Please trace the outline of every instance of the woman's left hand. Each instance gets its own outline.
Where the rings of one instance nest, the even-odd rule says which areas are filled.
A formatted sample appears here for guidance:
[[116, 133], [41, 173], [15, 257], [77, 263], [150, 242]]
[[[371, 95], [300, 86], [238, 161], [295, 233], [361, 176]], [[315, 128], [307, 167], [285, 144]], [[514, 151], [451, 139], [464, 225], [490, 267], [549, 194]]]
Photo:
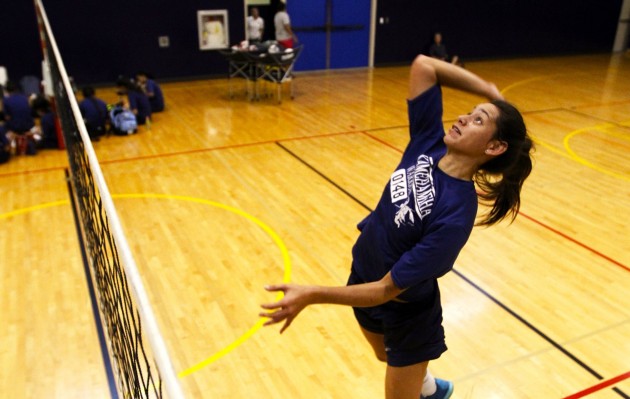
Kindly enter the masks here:
[[489, 92], [488, 97], [491, 101], [494, 100], [504, 100], [503, 96], [497, 87], [494, 83], [489, 82]]

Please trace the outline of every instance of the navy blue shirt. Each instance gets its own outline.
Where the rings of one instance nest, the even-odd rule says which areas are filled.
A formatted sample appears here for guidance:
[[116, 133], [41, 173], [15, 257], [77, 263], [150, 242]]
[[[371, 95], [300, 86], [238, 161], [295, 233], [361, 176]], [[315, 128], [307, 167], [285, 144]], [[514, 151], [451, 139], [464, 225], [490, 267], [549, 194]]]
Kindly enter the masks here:
[[84, 119], [88, 131], [92, 131], [101, 133], [105, 133], [105, 127], [108, 113], [106, 104], [103, 100], [93, 97], [85, 98], [79, 103], [79, 108]]
[[164, 99], [162, 91], [160, 87], [154, 80], [148, 79], [146, 82], [146, 93], [149, 99], [151, 110], [151, 112], [159, 112], [164, 110]]
[[151, 109], [149, 101], [147, 96], [142, 92], [131, 90], [129, 90], [128, 95], [129, 107], [132, 111], [137, 110], [136, 118], [139, 125], [142, 125], [146, 123], [146, 119], [151, 116]]
[[374, 211], [357, 226], [361, 233], [353, 249], [353, 271], [365, 282], [378, 281], [391, 271], [392, 278], [397, 288], [406, 289], [398, 298], [408, 301], [429, 301], [435, 294], [435, 280], [451, 270], [460, 251], [468, 239], [473, 227], [477, 211], [477, 197], [473, 182], [454, 178], [441, 171], [437, 166], [446, 151], [442, 118], [442, 99], [441, 88], [437, 85], [408, 102], [410, 129], [410, 141], [398, 166], [391, 176], [379, 202]]
[[0, 151], [2, 151], [4, 147], [9, 145], [10, 143], [9, 139], [6, 136], [7, 131], [5, 127], [5, 126], [0, 124]]
[[4, 111], [7, 117], [6, 128], [17, 133], [23, 133], [28, 131], [35, 125], [28, 99], [25, 95], [16, 93], [5, 97], [3, 101], [4, 107]]
[[48, 112], [41, 117], [41, 121], [42, 139], [39, 145], [43, 148], [58, 148], [58, 142], [56, 129], [55, 118], [55, 114], [52, 112]]

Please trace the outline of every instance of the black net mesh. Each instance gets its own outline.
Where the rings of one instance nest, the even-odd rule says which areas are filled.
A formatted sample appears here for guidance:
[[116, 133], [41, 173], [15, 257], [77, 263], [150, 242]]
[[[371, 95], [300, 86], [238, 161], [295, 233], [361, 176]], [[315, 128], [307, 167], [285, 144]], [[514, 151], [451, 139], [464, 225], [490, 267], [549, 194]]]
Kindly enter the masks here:
[[105, 326], [109, 349], [114, 365], [119, 393], [124, 398], [162, 398], [162, 381], [152, 356], [145, 350], [139, 313], [130, 291], [127, 278], [110, 228], [107, 214], [103, 206], [101, 195], [96, 184], [79, 130], [77, 116], [73, 112], [71, 103], [74, 93], [67, 91], [60, 72], [61, 60], [56, 58], [45, 30], [42, 28], [44, 50], [49, 61], [56, 107], [61, 124], [70, 166], [70, 178], [85, 244], [85, 249], [96, 288], [102, 320]]

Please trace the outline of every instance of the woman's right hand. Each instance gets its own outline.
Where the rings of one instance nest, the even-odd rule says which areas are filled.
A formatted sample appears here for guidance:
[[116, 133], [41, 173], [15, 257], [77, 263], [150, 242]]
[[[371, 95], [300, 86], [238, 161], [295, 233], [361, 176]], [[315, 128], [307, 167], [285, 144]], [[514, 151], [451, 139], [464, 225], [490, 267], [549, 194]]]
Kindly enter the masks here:
[[270, 318], [263, 326], [267, 326], [285, 321], [279, 333], [284, 332], [291, 324], [295, 318], [306, 306], [310, 304], [309, 299], [308, 300], [310, 291], [308, 286], [304, 286], [293, 284], [280, 284], [265, 286], [265, 289], [270, 292], [284, 292], [283, 298], [274, 303], [264, 304], [260, 306], [267, 311], [259, 313], [260, 317]]

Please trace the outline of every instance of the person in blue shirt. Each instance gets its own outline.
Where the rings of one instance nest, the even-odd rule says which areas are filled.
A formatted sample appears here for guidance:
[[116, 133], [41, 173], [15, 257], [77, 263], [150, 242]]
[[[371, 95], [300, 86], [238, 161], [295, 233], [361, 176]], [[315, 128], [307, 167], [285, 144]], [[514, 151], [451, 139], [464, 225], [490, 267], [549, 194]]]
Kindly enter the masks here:
[[[474, 225], [492, 225], [506, 218], [514, 218], [519, 210], [521, 186], [532, 170], [531, 152], [533, 147], [520, 112], [505, 101], [495, 85], [464, 69], [441, 60], [422, 55], [412, 62], [407, 103], [410, 128], [409, 142], [376, 207], [358, 226], [360, 234], [352, 250], [353, 260], [347, 286], [333, 287], [310, 285], [282, 284], [266, 286], [265, 290], [284, 292], [283, 298], [275, 303], [263, 304], [260, 316], [269, 318], [265, 325], [285, 322], [279, 332], [286, 330], [301, 311], [308, 305], [322, 303], [351, 305], [363, 333], [374, 350], [377, 358], [387, 363], [385, 382], [386, 397], [400, 399], [449, 398], [453, 390], [452, 382], [434, 378], [427, 370], [428, 364], [446, 351], [438, 278], [451, 270]], [[442, 86], [466, 91], [486, 98], [491, 101], [476, 106], [467, 114], [461, 115], [445, 134], [443, 125]], [[476, 220], [478, 202], [489, 206], [489, 211]]]
[[91, 140], [96, 141], [107, 132], [106, 127], [108, 116], [107, 104], [102, 100], [96, 96], [95, 89], [91, 86], [85, 86], [82, 90], [83, 100], [79, 103], [79, 107]]
[[433, 42], [429, 49], [429, 56], [440, 59], [463, 67], [463, 62], [461, 62], [458, 55], [454, 55], [451, 57], [448, 53], [446, 48], [442, 40], [442, 36], [441, 32], [436, 32], [434, 35]]
[[35, 125], [29, 100], [27, 96], [20, 93], [16, 84], [12, 81], [8, 81], [5, 86], [6, 95], [3, 100], [3, 108], [5, 115], [6, 124], [5, 126], [9, 133], [21, 135], [27, 134]]
[[10, 158], [10, 141], [7, 136], [5, 127], [4, 118], [4, 113], [0, 110], [0, 164], [8, 162]]
[[6, 137], [10, 141], [12, 146], [15, 146], [15, 153], [19, 155], [36, 155], [36, 140], [35, 135], [37, 131], [31, 107], [27, 96], [19, 92], [17, 85], [11, 81], [7, 81], [5, 88], [6, 93], [3, 99], [3, 108], [5, 121]]
[[32, 107], [33, 110], [40, 119], [39, 129], [40, 133], [40, 137], [37, 143], [37, 148], [58, 149], [59, 145], [55, 120], [56, 118], [55, 114], [52, 110], [50, 101], [44, 97], [38, 96], [33, 100]]
[[136, 117], [137, 123], [139, 125], [143, 125], [150, 121], [151, 113], [151, 107], [147, 96], [137, 84], [132, 80], [123, 78], [118, 80], [117, 85], [119, 97], [121, 96], [126, 107], [133, 112]]
[[146, 72], [137, 72], [136, 79], [139, 85], [147, 96], [148, 97], [152, 113], [160, 112], [164, 110], [165, 106], [163, 93], [158, 83], [154, 80], [150, 78]]

